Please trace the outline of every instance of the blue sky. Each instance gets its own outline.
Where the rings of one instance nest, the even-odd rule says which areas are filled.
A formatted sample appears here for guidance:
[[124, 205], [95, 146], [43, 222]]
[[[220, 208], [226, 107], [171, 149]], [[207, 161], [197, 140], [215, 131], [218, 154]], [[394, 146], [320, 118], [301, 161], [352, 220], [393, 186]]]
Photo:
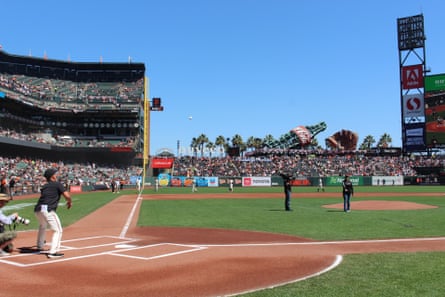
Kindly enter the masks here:
[[219, 134], [229, 139], [238, 133], [245, 141], [251, 136], [263, 138], [271, 133], [276, 139], [298, 125], [309, 126], [324, 121], [328, 128], [317, 136], [318, 141], [324, 148], [324, 139], [343, 129], [358, 132], [360, 144], [365, 136], [372, 135], [377, 141], [386, 132], [393, 138], [393, 146], [401, 146], [401, 114], [396, 19], [423, 13], [425, 19], [426, 49], [426, 62], [432, 74], [445, 73], [443, 29], [444, 25], [445, 1], [393, 0], [389, 1], [319, 0], [192, 0], [63, 1], [57, 0], [25, 1], [17, 0], [2, 3], [0, 42], [4, 50], [11, 54], [26, 55], [78, 62], [127, 62], [130, 56], [132, 61], [145, 63], [150, 83], [149, 98], [161, 97], [165, 111], [151, 113], [151, 155], [166, 147], [177, 153], [177, 140], [182, 147], [188, 147], [193, 137], [204, 134], [213, 142]]

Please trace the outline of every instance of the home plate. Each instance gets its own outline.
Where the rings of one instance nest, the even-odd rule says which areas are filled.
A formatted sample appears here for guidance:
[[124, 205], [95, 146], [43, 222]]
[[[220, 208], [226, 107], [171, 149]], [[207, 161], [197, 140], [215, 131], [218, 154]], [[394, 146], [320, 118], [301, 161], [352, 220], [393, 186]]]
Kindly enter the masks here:
[[114, 246], [116, 247], [114, 248], [120, 249], [133, 248], [137, 247], [136, 245], [124, 244], [119, 244]]

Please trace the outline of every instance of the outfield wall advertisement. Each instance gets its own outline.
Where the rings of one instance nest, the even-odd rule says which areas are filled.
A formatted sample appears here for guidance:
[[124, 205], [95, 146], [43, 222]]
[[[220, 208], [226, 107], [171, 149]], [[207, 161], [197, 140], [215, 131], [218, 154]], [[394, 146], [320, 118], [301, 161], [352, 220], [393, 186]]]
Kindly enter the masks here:
[[158, 180], [159, 186], [184, 187], [191, 187], [194, 182], [197, 187], [219, 187], [219, 177], [213, 177], [215, 176], [207, 177], [196, 177], [176, 176], [172, 176], [169, 174], [164, 173], [158, 175]]
[[[326, 185], [329, 186], [342, 186], [342, 182], [344, 181], [344, 176], [331, 176], [326, 178]], [[350, 180], [354, 186], [362, 185], [364, 184], [362, 176], [352, 176], [351, 175]]]
[[[262, 176], [242, 177], [238, 176], [228, 177], [201, 177], [171, 176], [168, 174], [160, 174], [157, 179], [160, 187], [191, 187], [194, 181], [197, 187], [229, 187], [230, 181], [236, 187], [268, 187], [283, 186], [283, 179], [279, 176]], [[426, 181], [426, 177], [384, 176], [351, 176], [350, 179], [354, 186], [397, 186], [423, 184], [445, 184], [445, 178], [439, 178], [434, 182]], [[296, 179], [292, 180], [292, 186], [296, 187], [307, 186], [318, 186], [319, 177], [301, 177]], [[341, 187], [345, 176], [330, 176], [322, 178], [324, 186], [330, 186]], [[151, 177], [150, 180], [146, 185], [155, 185], [155, 177]]]
[[271, 185], [271, 177], [266, 177], [260, 176], [262, 177], [242, 177], [242, 186], [245, 187], [252, 187], [265, 186], [270, 187]]
[[375, 186], [399, 186], [404, 185], [404, 177], [402, 176], [373, 176], [372, 179], [372, 185]]

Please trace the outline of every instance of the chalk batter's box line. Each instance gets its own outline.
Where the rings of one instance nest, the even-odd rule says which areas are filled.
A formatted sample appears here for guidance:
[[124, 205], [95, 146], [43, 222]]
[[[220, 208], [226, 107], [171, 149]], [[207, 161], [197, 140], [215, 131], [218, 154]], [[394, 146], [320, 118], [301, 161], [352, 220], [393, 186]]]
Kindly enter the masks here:
[[[199, 251], [206, 249], [208, 248], [206, 247], [194, 245], [186, 245], [170, 243], [162, 243], [158, 244], [141, 246], [134, 248], [121, 249], [118, 251], [112, 251], [108, 253], [115, 256], [124, 257], [134, 259], [147, 261], [148, 260], [153, 260], [168, 257]], [[147, 257], [130, 255], [124, 253], [126, 252], [155, 247], [159, 246], [172, 246], [183, 247], [187, 249], [179, 251]]]
[[[5, 261], [5, 263], [21, 267], [28, 267], [44, 265], [52, 264], [56, 263], [82, 259], [100, 256], [107, 255], [124, 257], [139, 260], [152, 260], [172, 256], [193, 252], [201, 250], [206, 249], [206, 247], [193, 246], [174, 244], [158, 244], [142, 246], [137, 247], [133, 248], [119, 249], [119, 251], [108, 251], [86, 255], [73, 257], [49, 260], [27, 264], [23, 264], [15, 262], [9, 261]], [[185, 247], [192, 248], [186, 250], [170, 253], [149, 257], [144, 257], [122, 254], [122, 253], [130, 251], [148, 248], [161, 246], [164, 245], [172, 245]]]
[[[156, 244], [126, 248], [119, 249], [118, 251], [107, 251], [80, 256], [60, 258], [25, 264], [13, 261], [11, 259], [23, 257], [36, 256], [42, 256], [40, 255], [31, 253], [29, 254], [18, 254], [0, 258], [0, 263], [3, 263], [23, 268], [57, 263], [100, 256], [107, 255], [124, 257], [139, 260], [152, 260], [172, 256], [193, 252], [205, 249], [208, 247], [204, 247], [195, 245], [185, 245], [170, 243], [160, 243]], [[162, 246], [165, 245], [170, 245], [183, 247], [188, 249], [180, 251], [148, 257], [144, 257], [125, 254], [122, 253], [143, 249]], [[105, 238], [122, 239], [121, 241], [118, 241], [101, 245], [94, 245], [82, 247], [68, 247], [61, 250], [61, 251], [70, 250], [78, 250], [102, 247], [106, 247], [111, 245], [128, 244], [138, 240], [136, 239], [125, 238], [110, 236], [96, 236], [94, 237], [81, 238], [62, 241], [65, 242], [71, 242]]]
[[[70, 250], [87, 249], [94, 248], [103, 247], [121, 244], [128, 244], [137, 241], [138, 239], [129, 238], [125, 238], [114, 236], [92, 236], [94, 237], [76, 238], [78, 239], [63, 240], [61, 246], [65, 250]], [[74, 242], [78, 242], [90, 240], [101, 239], [105, 239], [116, 239], [117, 241], [106, 243], [94, 245], [78, 246], [70, 246], [64, 243]]]
[[[138, 240], [137, 239], [129, 238], [125, 238], [114, 236], [93, 236], [91, 237], [78, 238], [74, 239], [64, 240], [63, 239], [61, 247], [62, 247], [61, 251], [72, 250], [90, 249], [95, 248], [104, 247], [121, 244], [128, 244]], [[6, 257], [0, 258], [0, 263], [3, 263], [19, 267], [27, 267], [40, 265], [51, 264], [51, 262], [57, 262], [71, 260], [72, 258], [65, 258], [42, 261], [29, 264], [25, 264], [11, 260], [11, 259], [24, 257], [35, 256], [40, 254], [38, 253], [24, 253], [20, 254], [15, 254]], [[102, 238], [117, 240], [112, 242], [98, 245], [89, 245], [81, 247], [76, 247], [64, 245], [63, 243], [76, 242], [80, 242], [89, 240], [100, 239], [104, 239]], [[78, 259], [86, 257], [89, 257], [89, 255], [85, 256], [79, 256], [74, 258], [74, 259]], [[92, 254], [92, 256], [100, 255], [101, 253]]]

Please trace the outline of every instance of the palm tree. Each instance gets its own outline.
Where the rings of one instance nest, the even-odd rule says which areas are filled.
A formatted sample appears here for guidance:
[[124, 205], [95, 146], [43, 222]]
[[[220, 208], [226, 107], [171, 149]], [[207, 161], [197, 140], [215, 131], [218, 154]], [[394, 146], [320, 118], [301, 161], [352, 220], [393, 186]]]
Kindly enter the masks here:
[[381, 137], [378, 143], [378, 147], [386, 148], [389, 147], [392, 142], [392, 139], [390, 135], [386, 133], [384, 133]]
[[249, 149], [254, 150], [258, 150], [262, 148], [263, 148], [264, 144], [263, 140], [261, 138], [250, 136], [252, 137], [249, 137], [246, 143], [246, 147]]
[[253, 146], [255, 150], [258, 150], [264, 147], [264, 143], [262, 139], [257, 137], [255, 137], [253, 142]]
[[212, 153], [215, 149], [216, 147], [214, 143], [210, 141], [208, 142], [207, 143], [205, 147], [208, 149], [209, 153], [209, 157], [211, 158], [212, 157]]
[[247, 140], [246, 145], [247, 149], [249, 149], [253, 150], [254, 146], [254, 139], [256, 139], [252, 136], [250, 136]]
[[373, 136], [371, 135], [367, 135], [364, 139], [361, 145], [360, 144], [360, 149], [363, 150], [370, 150], [370, 149], [375, 142], [376, 142]]
[[240, 147], [242, 147], [240, 146], [244, 144], [244, 143], [242, 138], [243, 137], [238, 134], [237, 134], [233, 136], [231, 141], [233, 146]]
[[246, 147], [245, 143], [243, 141], [242, 137], [238, 134], [237, 134], [233, 136], [231, 142], [233, 147], [238, 147], [240, 152], [240, 153], [244, 151], [245, 151]]
[[204, 152], [204, 148], [205, 144], [209, 141], [208, 137], [204, 134], [201, 134], [197, 139], [198, 147], [201, 153], [201, 157], [203, 156]]
[[191, 146], [193, 153], [193, 154], [196, 158], [198, 149], [199, 145], [198, 140], [197, 138], [192, 138], [192, 141], [190, 146]]
[[226, 139], [221, 135], [217, 137], [215, 141], [215, 145], [219, 147], [220, 155], [221, 156], [222, 156], [225, 150], [226, 143]]

